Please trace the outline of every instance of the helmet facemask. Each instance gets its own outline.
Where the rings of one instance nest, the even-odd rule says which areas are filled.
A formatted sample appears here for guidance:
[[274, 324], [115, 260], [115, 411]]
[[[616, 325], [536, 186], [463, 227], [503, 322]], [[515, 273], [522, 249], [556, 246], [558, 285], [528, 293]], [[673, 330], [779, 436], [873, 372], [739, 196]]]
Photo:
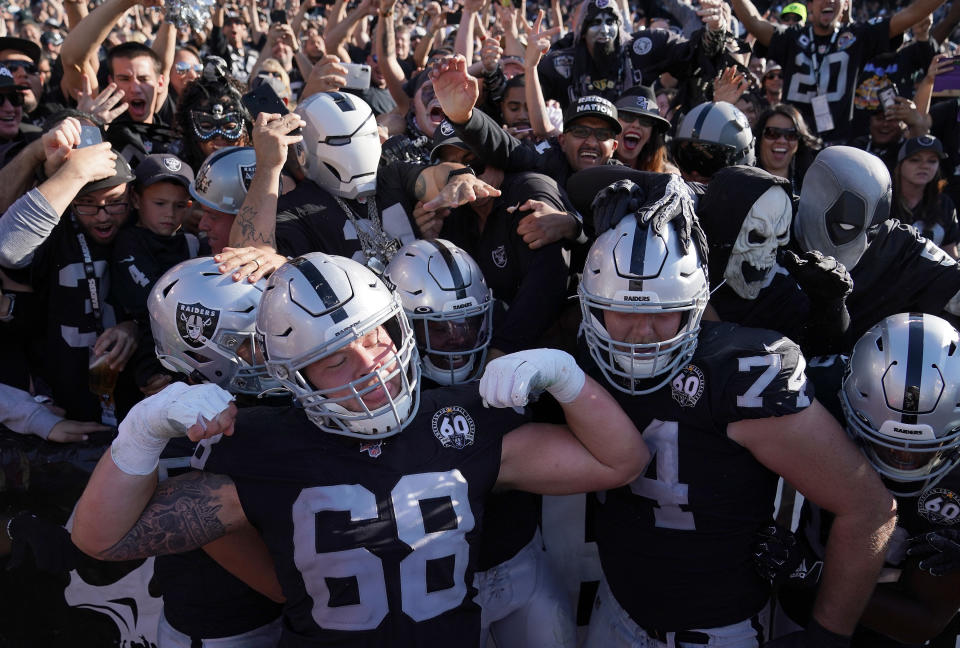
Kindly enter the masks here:
[[424, 314], [410, 313], [409, 316], [413, 324], [424, 375], [439, 384], [446, 385], [462, 384], [477, 378], [483, 366], [492, 335], [492, 298], [484, 303], [469, 306], [459, 311]]

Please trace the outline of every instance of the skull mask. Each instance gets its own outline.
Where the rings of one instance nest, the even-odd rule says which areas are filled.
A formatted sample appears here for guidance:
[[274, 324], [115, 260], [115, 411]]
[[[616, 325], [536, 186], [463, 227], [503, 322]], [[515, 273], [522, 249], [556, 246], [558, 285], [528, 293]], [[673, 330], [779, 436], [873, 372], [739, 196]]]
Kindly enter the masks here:
[[750, 300], [756, 299], [762, 289], [768, 285], [773, 278], [778, 248], [788, 243], [792, 213], [791, 199], [781, 186], [772, 186], [757, 199], [744, 220], [730, 255], [724, 274], [726, 282], [738, 296]]

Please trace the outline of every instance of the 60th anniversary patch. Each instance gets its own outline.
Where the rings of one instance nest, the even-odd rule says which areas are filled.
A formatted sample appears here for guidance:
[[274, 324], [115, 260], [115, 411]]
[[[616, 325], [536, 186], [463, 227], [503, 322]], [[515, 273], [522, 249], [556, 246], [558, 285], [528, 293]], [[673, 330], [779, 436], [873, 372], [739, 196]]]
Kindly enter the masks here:
[[473, 443], [475, 434], [475, 424], [472, 418], [465, 409], [459, 406], [448, 406], [442, 408], [435, 413], [432, 419], [432, 429], [435, 436], [445, 448], [463, 449]]

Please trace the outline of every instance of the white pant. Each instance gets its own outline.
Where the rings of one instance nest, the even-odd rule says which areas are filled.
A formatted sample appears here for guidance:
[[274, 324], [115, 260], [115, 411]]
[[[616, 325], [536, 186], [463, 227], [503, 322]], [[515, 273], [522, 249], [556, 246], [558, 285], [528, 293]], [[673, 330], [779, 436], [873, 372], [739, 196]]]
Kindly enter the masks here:
[[[203, 639], [201, 645], [205, 648], [264, 648], [276, 646], [279, 641], [282, 628], [282, 622], [280, 617], [268, 624], [242, 634], [221, 638]], [[158, 648], [189, 648], [193, 645], [189, 636], [171, 627], [162, 614], [158, 624], [157, 643]]]
[[497, 648], [573, 648], [576, 644], [576, 632], [573, 609], [558, 580], [550, 567], [543, 549], [539, 531], [532, 540], [512, 558], [488, 570], [475, 573], [474, 585], [479, 590], [475, 600], [482, 608], [480, 648], [486, 647], [488, 638], [492, 638]]
[[[634, 622], [613, 596], [606, 581], [602, 580], [592, 614], [584, 648], [697, 648], [701, 646], [708, 646], [712, 648], [758, 648], [762, 642], [751, 619], [721, 627], [704, 629], [696, 629], [689, 631], [701, 634], [704, 641], [697, 643], [678, 640], [675, 633], [666, 633], [666, 641], [660, 641], [649, 636], [647, 632]], [[767, 609], [766, 607], [758, 613], [757, 618], [762, 621]]]

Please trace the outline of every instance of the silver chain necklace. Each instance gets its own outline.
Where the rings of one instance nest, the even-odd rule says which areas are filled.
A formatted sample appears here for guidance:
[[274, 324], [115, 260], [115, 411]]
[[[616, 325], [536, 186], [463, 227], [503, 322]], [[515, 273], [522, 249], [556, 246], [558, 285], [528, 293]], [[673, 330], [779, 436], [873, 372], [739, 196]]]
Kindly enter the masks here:
[[367, 214], [367, 219], [358, 218], [347, 203], [338, 196], [334, 195], [333, 197], [354, 226], [363, 253], [367, 260], [367, 264], [375, 270], [385, 267], [396, 253], [400, 246], [399, 242], [384, 231], [381, 217], [375, 203], [375, 199], [372, 195], [366, 198]]

